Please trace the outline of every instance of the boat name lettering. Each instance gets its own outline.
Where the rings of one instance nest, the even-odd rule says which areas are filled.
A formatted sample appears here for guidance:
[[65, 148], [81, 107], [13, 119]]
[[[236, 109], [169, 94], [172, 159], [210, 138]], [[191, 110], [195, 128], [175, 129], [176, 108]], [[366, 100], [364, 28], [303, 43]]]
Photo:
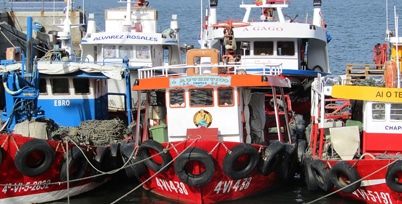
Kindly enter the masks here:
[[370, 191], [372, 190], [357, 189], [353, 194], [357, 197], [362, 198], [370, 202], [375, 202], [388, 204], [392, 204], [392, 201], [390, 197], [389, 193], [384, 192]]
[[59, 99], [61, 100], [54, 100], [54, 106], [70, 106], [70, 100], [65, 100]]
[[173, 181], [168, 181], [157, 177], [155, 178], [157, 186], [161, 189], [166, 191], [178, 193], [179, 194], [188, 195], [188, 192], [184, 183], [183, 182]]
[[183, 86], [190, 86], [203, 87], [209, 85], [216, 85], [216, 86], [220, 85], [224, 85], [229, 86], [231, 83], [231, 77], [229, 76], [225, 77], [221, 76], [191, 76], [193, 77], [177, 78], [171, 78], [170, 81], [170, 87]]
[[126, 39], [137, 40], [154, 41], [158, 41], [159, 40], [155, 37], [148, 36], [142, 35], [132, 35], [129, 34], [125, 35], [111, 35], [95, 37], [94, 36], [93, 41], [111, 40], [122, 40]]
[[254, 26], [252, 27], [244, 27], [243, 31], [281, 31], [285, 30], [281, 27], [271, 26], [267, 27], [263, 26], [259, 27], [261, 26]]
[[2, 192], [5, 194], [6, 194], [10, 191], [13, 193], [18, 193], [22, 192], [35, 191], [46, 189], [48, 189], [51, 182], [51, 180], [44, 180], [42, 181], [35, 181], [31, 183], [32, 182], [20, 183], [8, 183], [3, 186]]
[[249, 188], [252, 178], [253, 177], [248, 177], [241, 179], [237, 180], [219, 181], [214, 190], [217, 193], [215, 194], [226, 193], [231, 193], [232, 191], [236, 192], [245, 190]]
[[383, 97], [390, 98], [402, 98], [402, 91], [384, 91], [386, 92], [382, 91], [377, 91], [376, 96], [376, 97], [385, 98]]
[[386, 125], [385, 128], [385, 130], [391, 130], [398, 131], [402, 131], [402, 126], [398, 126], [396, 125], [394, 126], [390, 125]]

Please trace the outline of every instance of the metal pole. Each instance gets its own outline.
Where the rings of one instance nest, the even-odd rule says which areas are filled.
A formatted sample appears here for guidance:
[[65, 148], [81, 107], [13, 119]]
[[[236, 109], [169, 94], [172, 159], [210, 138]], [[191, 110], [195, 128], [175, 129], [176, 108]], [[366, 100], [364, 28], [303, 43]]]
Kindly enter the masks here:
[[203, 0], [200, 0], [200, 19], [201, 17], [200, 22], [200, 40], [203, 40], [204, 39], [203, 36], [204, 38], [203, 34], [204, 36], [203, 25]]
[[28, 17], [27, 22], [27, 33], [26, 37], [27, 43], [26, 56], [26, 61], [27, 69], [26, 67], [27, 73], [32, 73], [33, 69], [32, 64], [32, 60], [33, 56], [32, 49], [33, 45], [32, 32], [33, 21], [32, 17]]

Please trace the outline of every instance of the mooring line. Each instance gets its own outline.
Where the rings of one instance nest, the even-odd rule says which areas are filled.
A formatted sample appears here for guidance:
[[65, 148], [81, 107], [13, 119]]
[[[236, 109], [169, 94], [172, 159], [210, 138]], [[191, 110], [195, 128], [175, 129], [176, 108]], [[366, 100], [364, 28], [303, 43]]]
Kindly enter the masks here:
[[[131, 190], [129, 191], [125, 194], [111, 203], [111, 204], [115, 204], [116, 203], [136, 190], [142, 186], [147, 182], [156, 176], [169, 165], [172, 163], [189, 148], [197, 141], [198, 141], [198, 138], [197, 138], [188, 146], [180, 153], [163, 167], [156, 172], [151, 176], [141, 183]], [[150, 157], [151, 158], [146, 158], [148, 159], [152, 158]], [[183, 140], [186, 141], [188, 140]], [[178, 145], [180, 145], [179, 143]], [[158, 155], [157, 153], [156, 155]]]
[[382, 167], [366, 176], [352, 183], [328, 194], [316, 199], [306, 203], [304, 204], [310, 204], [316, 202], [332, 195], [337, 193], [342, 190], [359, 182], [360, 182], [365, 179], [384, 169], [397, 161], [399, 161], [399, 159], [398, 159], [396, 160], [395, 160]]

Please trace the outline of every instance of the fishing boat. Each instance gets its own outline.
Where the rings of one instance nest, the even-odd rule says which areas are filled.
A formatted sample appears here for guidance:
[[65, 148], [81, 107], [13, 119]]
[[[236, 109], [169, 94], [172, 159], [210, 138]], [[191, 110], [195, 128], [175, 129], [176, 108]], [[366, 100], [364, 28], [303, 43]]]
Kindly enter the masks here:
[[[70, 197], [92, 190], [110, 180], [111, 176], [123, 168], [119, 147], [127, 126], [123, 121], [115, 120], [108, 120], [107, 93], [107, 83], [109, 79], [120, 80], [127, 82], [128, 86], [127, 98], [131, 94], [127, 61], [116, 64], [106, 64], [102, 65], [76, 61], [74, 57], [69, 29], [71, 24], [66, 17], [64, 32], [59, 32], [60, 43], [40, 59], [29, 56], [31, 52], [27, 51], [27, 61], [22, 54], [22, 62], [17, 62], [13, 60], [2, 60], [0, 68], [1, 72], [5, 105], [1, 114], [2, 124], [0, 136], [0, 169], [2, 173], [0, 203], [43, 203]], [[28, 18], [29, 31], [27, 37], [27, 48], [32, 51], [32, 18]]]
[[[133, 157], [125, 157], [138, 167], [131, 172], [138, 176], [145, 189], [169, 199], [186, 203], [208, 203], [228, 201], [242, 198], [277, 188], [293, 178], [296, 153], [289, 123], [292, 119], [290, 102], [282, 89], [291, 87], [290, 81], [281, 75], [281, 69], [274, 70], [267, 67], [260, 73], [244, 73], [245, 66], [241, 65], [232, 66], [219, 63], [219, 51], [215, 49], [191, 49], [186, 52], [186, 66], [180, 65], [138, 69], [138, 77], [132, 88], [138, 94], [147, 94], [143, 113], [137, 114], [137, 125], [131, 142], [127, 143], [122, 151], [126, 155], [132, 153]], [[210, 58], [212, 64], [195, 64], [200, 58]], [[222, 75], [220, 69], [233, 70]]]
[[[138, 78], [136, 70], [142, 68], [160, 66], [167, 64], [171, 65], [183, 63], [181, 58], [184, 53], [181, 50], [181, 45], [179, 42], [179, 31], [177, 15], [172, 15], [170, 27], [163, 31], [158, 31], [158, 11], [154, 8], [150, 8], [150, 1], [140, 0], [133, 2], [129, 0], [118, 2], [125, 3], [126, 7], [109, 8], [105, 10], [105, 31], [101, 31], [97, 32], [93, 14], [89, 15], [87, 34], [82, 38], [81, 45], [81, 56], [83, 60], [105, 63], [116, 62], [121, 62], [122, 58], [127, 57], [129, 61], [130, 79], [132, 81]], [[124, 98], [125, 83], [119, 83], [115, 81], [109, 81], [108, 88], [110, 93], [109, 98], [109, 111], [114, 114], [124, 113], [125, 109], [126, 101], [132, 102], [133, 107], [139, 100], [141, 104], [142, 99], [138, 99], [135, 93], [132, 98]]]
[[[214, 48], [220, 51], [222, 60], [228, 64], [246, 64], [249, 68], [245, 71], [249, 73], [260, 72], [264, 66], [279, 67], [282, 69], [282, 74], [290, 79], [292, 83], [292, 88], [284, 90], [291, 96], [293, 110], [298, 114], [304, 114], [308, 119], [310, 96], [310, 85], [317, 73], [325, 74], [330, 73], [328, 49], [328, 44], [331, 39], [330, 33], [326, 30], [326, 25], [323, 14], [321, 10], [321, 0], [313, 0], [313, 12], [302, 19], [298, 14], [291, 16], [285, 13], [292, 1], [288, 0], [241, 0], [240, 8], [246, 10], [242, 19], [235, 19], [235, 17], [229, 15], [229, 19], [223, 20], [218, 20], [218, 0], [209, 0], [209, 4], [205, 12], [205, 17], [201, 17], [201, 31], [199, 42], [201, 48]], [[225, 17], [229, 14], [225, 13]]]
[[[400, 76], [400, 54], [402, 38], [397, 36], [387, 35], [387, 41], [385, 45], [390, 49], [390, 56], [381, 64], [367, 64], [363, 66], [347, 65], [346, 75], [338, 76], [328, 75], [324, 77], [317, 77], [312, 86], [311, 127], [307, 128], [307, 135], [309, 139], [308, 146], [303, 159], [304, 167], [305, 181], [308, 189], [312, 190], [321, 189], [332, 194], [337, 193], [342, 196], [367, 203], [401, 203], [402, 185], [400, 181], [402, 168], [401, 155], [402, 148], [399, 144], [401, 133], [402, 108]], [[383, 51], [388, 52], [388, 48]]]

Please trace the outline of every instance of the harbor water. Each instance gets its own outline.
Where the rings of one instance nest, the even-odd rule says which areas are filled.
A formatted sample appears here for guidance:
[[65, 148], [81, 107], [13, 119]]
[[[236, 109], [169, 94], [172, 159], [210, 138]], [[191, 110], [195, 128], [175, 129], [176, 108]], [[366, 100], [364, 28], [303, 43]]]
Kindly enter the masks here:
[[[387, 21], [386, 16], [386, 0], [355, 0], [351, 1], [341, 0], [322, 0], [322, 10], [328, 30], [332, 36], [332, 40], [329, 44], [330, 64], [331, 72], [335, 74], [344, 74], [347, 63], [373, 63], [372, 59], [373, 55], [372, 49], [375, 44], [384, 42]], [[158, 9], [159, 23], [159, 32], [169, 27], [172, 14], [177, 14], [180, 31], [180, 42], [198, 47], [198, 35], [203, 17], [200, 17], [201, 9], [201, 4], [207, 5], [207, 0], [175, 0], [171, 1], [161, 0], [149, 0], [151, 7]], [[81, 203], [94, 203], [101, 204], [112, 203], [119, 199], [116, 203], [145, 204], [156, 203], [161, 204], [174, 202], [155, 195], [140, 188], [131, 192], [140, 183], [133, 179], [116, 179], [96, 190], [76, 197], [51, 203], [63, 204], [70, 203], [76, 204]], [[340, 204], [359, 203], [354, 201], [344, 199], [335, 195], [327, 196], [323, 191], [309, 192], [304, 186], [302, 180], [297, 181], [274, 191], [227, 203], [303, 203]], [[88, 13], [94, 13], [97, 24], [97, 30], [104, 30], [104, 9], [119, 6], [125, 6], [125, 4], [118, 4], [116, 0], [86, 0], [84, 9]], [[239, 6], [242, 0], [220, 0], [218, 8], [218, 20], [233, 19], [241, 19], [244, 11]], [[312, 0], [293, 0], [284, 12], [291, 17], [297, 16], [296, 21], [305, 19], [313, 15]], [[402, 14], [402, 5], [399, 0], [388, 0], [389, 29], [394, 31], [394, 5], [398, 13]], [[74, 1], [75, 5], [82, 5], [81, 1]], [[129, 191], [128, 195], [123, 197]]]

